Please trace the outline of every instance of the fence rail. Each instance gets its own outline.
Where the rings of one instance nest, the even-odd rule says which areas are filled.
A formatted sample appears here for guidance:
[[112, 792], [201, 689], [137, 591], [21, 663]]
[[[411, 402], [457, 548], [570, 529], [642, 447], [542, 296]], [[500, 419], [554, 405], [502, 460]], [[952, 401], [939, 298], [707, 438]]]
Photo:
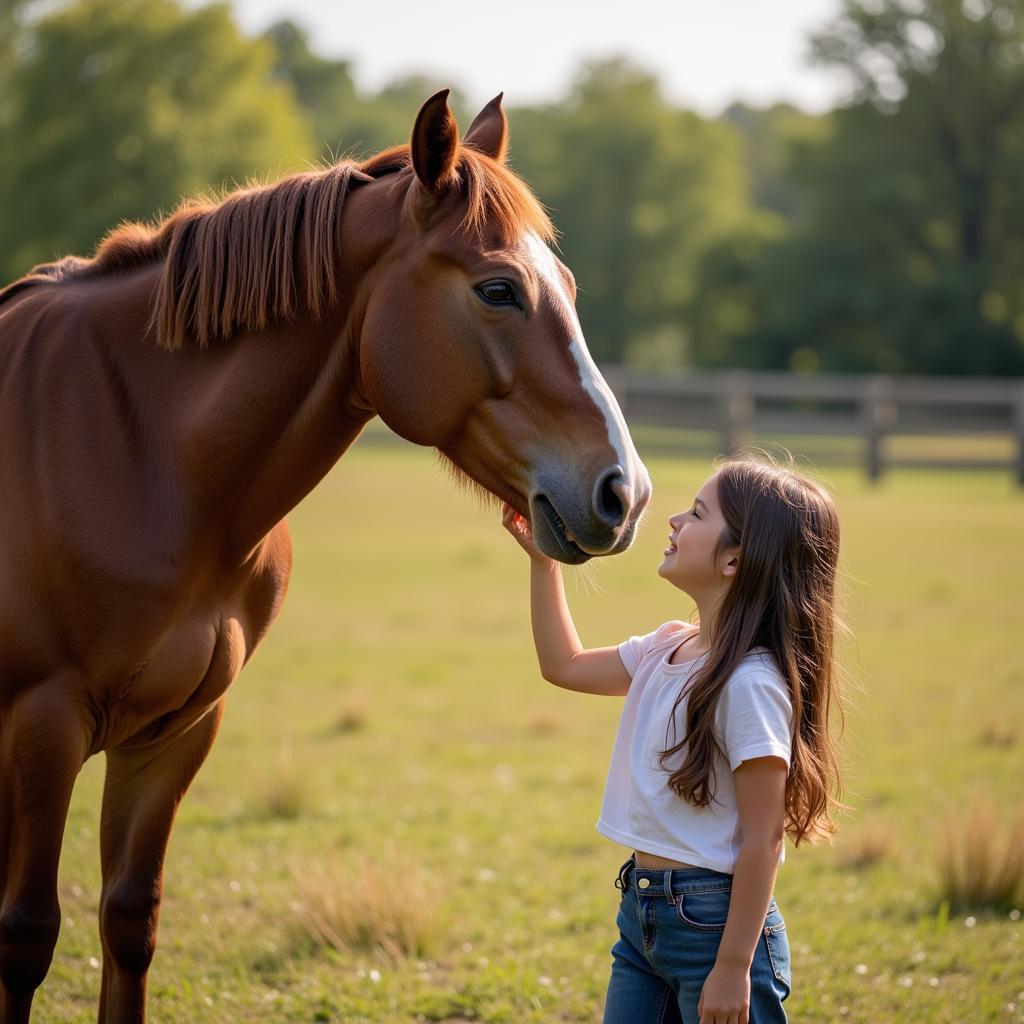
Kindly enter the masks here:
[[[637, 425], [713, 430], [720, 433], [723, 451], [735, 452], [755, 433], [848, 436], [862, 439], [863, 464], [869, 479], [876, 480], [892, 465], [925, 464], [942, 468], [1004, 468], [1013, 471], [1017, 484], [1024, 487], [1024, 378], [971, 378], [838, 374], [801, 375], [778, 371], [710, 370], [668, 374], [608, 365], [601, 368], [630, 425]], [[996, 435], [1011, 438], [1014, 455], [1008, 460], [945, 458], [922, 460], [897, 460], [887, 456], [885, 440], [896, 435]]]

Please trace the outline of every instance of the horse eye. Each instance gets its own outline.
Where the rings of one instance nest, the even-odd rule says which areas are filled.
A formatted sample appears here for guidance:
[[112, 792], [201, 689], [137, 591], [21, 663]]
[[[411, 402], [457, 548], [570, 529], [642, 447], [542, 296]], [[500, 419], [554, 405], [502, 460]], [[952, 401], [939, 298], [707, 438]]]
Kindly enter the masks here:
[[494, 305], [519, 305], [516, 299], [515, 291], [509, 282], [502, 280], [492, 280], [476, 286], [477, 293], [488, 303]]

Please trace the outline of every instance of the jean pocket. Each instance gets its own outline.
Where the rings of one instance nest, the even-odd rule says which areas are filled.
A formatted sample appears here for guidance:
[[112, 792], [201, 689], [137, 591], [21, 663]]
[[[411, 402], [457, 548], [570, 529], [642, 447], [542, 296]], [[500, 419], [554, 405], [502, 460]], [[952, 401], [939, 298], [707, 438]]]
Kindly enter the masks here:
[[781, 921], [764, 927], [764, 938], [772, 971], [776, 979], [784, 985], [787, 996], [791, 990], [792, 982], [790, 952], [785, 922]]
[[681, 923], [692, 929], [707, 933], [720, 933], [724, 931], [729, 909], [731, 893], [730, 888], [710, 891], [688, 892], [678, 895], [676, 905], [677, 916]]

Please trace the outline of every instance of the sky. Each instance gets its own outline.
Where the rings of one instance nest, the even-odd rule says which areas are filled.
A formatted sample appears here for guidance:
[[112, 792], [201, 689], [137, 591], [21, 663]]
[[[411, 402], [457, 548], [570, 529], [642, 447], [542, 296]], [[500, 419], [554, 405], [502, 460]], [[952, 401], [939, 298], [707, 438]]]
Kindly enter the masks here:
[[351, 61], [358, 88], [371, 93], [392, 79], [423, 72], [461, 90], [473, 104], [481, 105], [502, 90], [509, 107], [563, 99], [578, 67], [587, 58], [625, 55], [657, 75], [669, 101], [715, 116], [736, 98], [761, 106], [785, 99], [816, 113], [830, 108], [843, 96], [845, 84], [836, 72], [807, 66], [807, 35], [836, 16], [840, 0], [508, 0], [491, 3], [469, 0], [421, 3], [404, 0], [232, 0], [237, 19], [247, 32], [256, 33], [285, 16], [306, 27], [315, 52]]

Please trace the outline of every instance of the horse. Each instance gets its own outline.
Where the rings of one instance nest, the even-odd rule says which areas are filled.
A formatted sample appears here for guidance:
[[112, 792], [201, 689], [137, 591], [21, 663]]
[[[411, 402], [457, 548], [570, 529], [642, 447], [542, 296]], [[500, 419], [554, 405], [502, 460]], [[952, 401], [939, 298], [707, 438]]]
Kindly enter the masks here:
[[293, 556], [285, 516], [320, 481], [375, 415], [408, 441], [431, 447], [469, 484], [527, 517], [543, 552], [568, 565], [626, 550], [650, 495], [650, 482], [615, 399], [588, 353], [575, 309], [576, 282], [551, 248], [555, 231], [538, 199], [506, 163], [508, 127], [500, 95], [483, 107], [462, 139], [443, 90], [421, 105], [407, 145], [231, 192], [223, 198], [187, 201], [161, 223], [120, 225], [102, 240], [91, 259], [69, 257], [38, 267], [0, 292], [0, 818], [0, 994], [3, 1024], [24, 1024], [51, 962], [61, 920], [55, 876], [73, 782], [86, 759], [102, 751], [106, 759], [100, 830], [102, 975], [99, 1022], [144, 1022], [147, 974], [155, 951], [165, 852], [177, 807], [216, 737], [228, 688], [269, 629], [284, 601]]

